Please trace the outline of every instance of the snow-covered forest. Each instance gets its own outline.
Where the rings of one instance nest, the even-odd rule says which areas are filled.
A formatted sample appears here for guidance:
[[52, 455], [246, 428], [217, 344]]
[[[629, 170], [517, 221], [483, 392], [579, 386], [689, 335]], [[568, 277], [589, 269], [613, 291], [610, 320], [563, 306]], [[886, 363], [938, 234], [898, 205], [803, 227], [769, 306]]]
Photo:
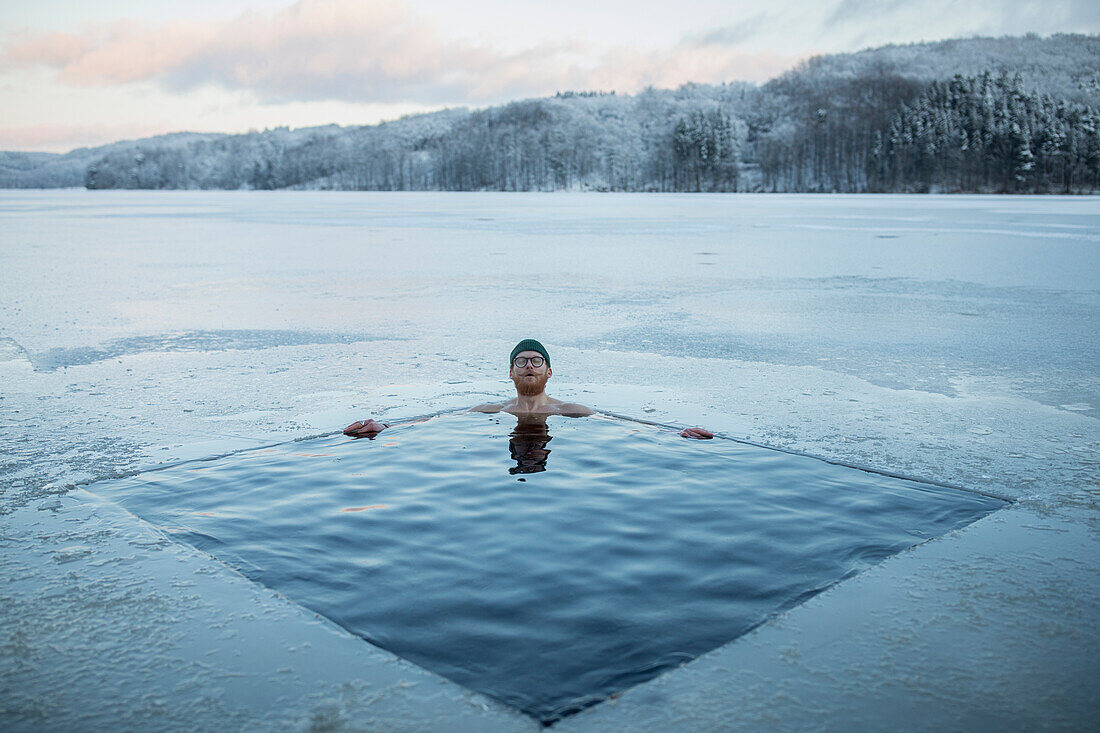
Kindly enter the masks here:
[[897, 46], [815, 58], [764, 84], [685, 85], [675, 90], [648, 89], [636, 95], [574, 91], [478, 110], [452, 109], [369, 126], [270, 130], [239, 135], [182, 133], [54, 155], [39, 153], [0, 153], [0, 187], [22, 187], [417, 190], [502, 190], [1083, 193], [1100, 191], [1100, 36], [1064, 35], [979, 39]]

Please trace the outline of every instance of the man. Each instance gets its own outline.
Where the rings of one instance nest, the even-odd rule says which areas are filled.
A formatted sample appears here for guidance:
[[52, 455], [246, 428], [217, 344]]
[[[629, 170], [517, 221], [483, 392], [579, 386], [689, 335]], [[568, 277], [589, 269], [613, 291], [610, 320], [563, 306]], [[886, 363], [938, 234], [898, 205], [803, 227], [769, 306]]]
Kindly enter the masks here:
[[[596, 412], [583, 404], [569, 403], [548, 396], [545, 391], [546, 383], [553, 374], [547, 349], [536, 339], [524, 339], [515, 346], [510, 357], [509, 376], [515, 385], [517, 397], [504, 403], [488, 403], [476, 406], [470, 411], [489, 413], [505, 412], [521, 417], [559, 415], [571, 417], [581, 417], [591, 415]], [[389, 426], [371, 419], [353, 422], [343, 431], [346, 435], [358, 437], [373, 437]], [[679, 434], [684, 437], [700, 439], [712, 438], [713, 434], [701, 428], [687, 428]]]

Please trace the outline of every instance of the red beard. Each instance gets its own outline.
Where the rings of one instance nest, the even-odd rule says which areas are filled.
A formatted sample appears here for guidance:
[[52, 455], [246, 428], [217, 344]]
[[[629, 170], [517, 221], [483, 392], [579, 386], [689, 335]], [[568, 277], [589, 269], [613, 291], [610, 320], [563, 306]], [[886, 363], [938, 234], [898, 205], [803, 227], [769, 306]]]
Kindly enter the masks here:
[[513, 379], [518, 394], [522, 396], [535, 396], [543, 392], [548, 378], [548, 374], [534, 374], [534, 379], [529, 379], [525, 376], [520, 376]]

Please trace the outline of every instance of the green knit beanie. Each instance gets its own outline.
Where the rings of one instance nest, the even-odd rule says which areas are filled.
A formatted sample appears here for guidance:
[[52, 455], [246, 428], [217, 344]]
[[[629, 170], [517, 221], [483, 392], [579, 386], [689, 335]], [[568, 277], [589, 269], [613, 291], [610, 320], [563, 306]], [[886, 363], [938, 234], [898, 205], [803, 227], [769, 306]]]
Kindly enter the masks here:
[[509, 362], [510, 366], [519, 353], [525, 351], [535, 351], [539, 353], [545, 358], [547, 367], [550, 368], [550, 358], [544, 346], [538, 341], [534, 339], [523, 339], [512, 350]]

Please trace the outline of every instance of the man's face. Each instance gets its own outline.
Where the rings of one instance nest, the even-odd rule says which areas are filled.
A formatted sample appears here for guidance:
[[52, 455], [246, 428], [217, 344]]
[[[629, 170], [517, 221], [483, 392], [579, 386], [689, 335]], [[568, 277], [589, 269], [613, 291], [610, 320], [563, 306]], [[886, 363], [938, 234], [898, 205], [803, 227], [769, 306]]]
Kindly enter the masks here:
[[[514, 363], [510, 366], [509, 375], [515, 385], [518, 394], [524, 396], [534, 396], [543, 392], [547, 381], [553, 372], [545, 361], [538, 367], [533, 366], [528, 360], [524, 366], [518, 367]], [[528, 350], [517, 353], [517, 358], [542, 357], [538, 351]]]

